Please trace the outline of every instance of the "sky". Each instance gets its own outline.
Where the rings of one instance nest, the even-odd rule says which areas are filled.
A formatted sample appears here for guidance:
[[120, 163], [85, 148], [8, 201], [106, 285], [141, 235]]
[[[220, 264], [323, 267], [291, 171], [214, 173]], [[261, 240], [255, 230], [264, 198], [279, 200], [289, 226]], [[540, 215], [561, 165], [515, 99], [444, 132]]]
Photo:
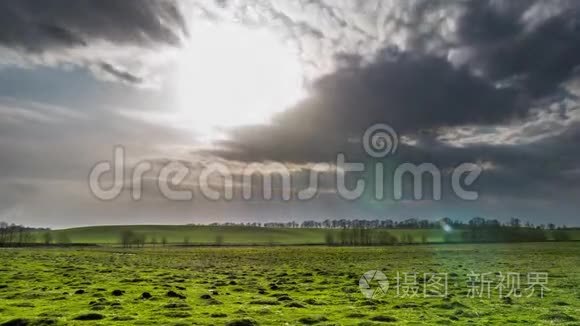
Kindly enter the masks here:
[[[35, 226], [60, 227], [112, 224], [168, 224], [356, 218], [449, 218], [466, 220], [476, 216], [505, 220], [514, 217], [537, 224], [580, 225], [578, 214], [580, 191], [580, 108], [580, 2], [572, 0], [383, 1], [279, 0], [262, 1], [78, 0], [6, 0], [0, 2], [0, 220]], [[443, 176], [442, 198], [413, 198], [411, 190], [399, 201], [390, 194], [388, 176], [401, 164], [434, 164]], [[378, 162], [385, 166], [386, 198], [376, 199], [368, 188], [355, 200], [341, 197], [335, 176], [344, 170], [336, 163], [339, 154], [366, 167], [364, 172], [347, 174], [347, 186], [353, 188], [361, 177], [371, 189], [378, 183], [372, 170]], [[90, 189], [90, 174], [100, 162], [112, 162], [116, 147], [124, 148], [123, 184], [117, 197], [104, 201]], [[291, 175], [291, 200], [283, 199], [283, 180], [274, 178], [272, 199], [242, 197], [243, 175], [249, 165], [262, 174], [275, 173], [283, 166]], [[211, 199], [199, 192], [201, 175], [216, 163], [233, 173], [232, 198]], [[364, 150], [365, 131], [375, 124], [388, 125], [397, 150], [377, 159]], [[481, 167], [481, 175], [466, 187], [479, 194], [476, 200], [465, 200], [450, 191], [453, 170], [465, 162]], [[173, 191], [191, 189], [194, 197], [178, 200], [166, 197], [159, 181], [174, 180], [177, 173], [161, 173], [171, 163], [187, 169], [187, 176], [169, 186]], [[294, 195], [309, 186], [309, 177], [318, 170], [320, 177], [317, 194], [305, 201]], [[136, 185], [130, 177], [140, 163], [149, 161], [151, 168]], [[215, 173], [209, 179], [212, 189], [225, 194]], [[259, 178], [250, 178], [249, 185], [261, 191]], [[113, 173], [102, 176], [105, 183], [113, 181]], [[135, 189], [141, 189], [141, 199], [134, 199]], [[317, 166], [323, 163], [329, 168], [320, 172]], [[425, 189], [434, 185], [426, 178]]]

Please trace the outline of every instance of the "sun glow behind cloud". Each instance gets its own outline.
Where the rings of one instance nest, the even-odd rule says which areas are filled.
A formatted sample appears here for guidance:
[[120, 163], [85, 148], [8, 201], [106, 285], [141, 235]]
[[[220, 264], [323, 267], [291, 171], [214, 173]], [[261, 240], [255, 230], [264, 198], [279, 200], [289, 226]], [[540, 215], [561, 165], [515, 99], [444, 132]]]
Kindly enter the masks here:
[[266, 124], [274, 114], [284, 110], [304, 96], [302, 68], [297, 53], [269, 30], [251, 28], [233, 23], [200, 22], [191, 26], [190, 37], [179, 59], [177, 77], [177, 94], [178, 110], [177, 117], [181, 126], [186, 125], [194, 131], [210, 138], [215, 137], [220, 128], [252, 124]]

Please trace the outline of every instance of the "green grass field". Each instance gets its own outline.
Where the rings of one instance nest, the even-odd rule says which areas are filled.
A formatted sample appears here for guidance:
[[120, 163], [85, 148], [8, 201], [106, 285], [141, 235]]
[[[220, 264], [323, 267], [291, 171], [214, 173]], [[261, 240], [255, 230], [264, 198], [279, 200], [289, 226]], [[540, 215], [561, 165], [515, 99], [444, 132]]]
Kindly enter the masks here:
[[[211, 247], [123, 249], [111, 247], [93, 248], [42, 248], [0, 249], [0, 325], [306, 325], [384, 325], [389, 324], [412, 325], [499, 325], [577, 325], [580, 321], [580, 243], [562, 243], [508, 244], [472, 244], [369, 247]], [[494, 281], [490, 296], [471, 298], [467, 275], [471, 273], [489, 273], [497, 281], [500, 273], [521, 273], [520, 297], [500, 298]], [[410, 291], [408, 297], [397, 296], [394, 278], [397, 273], [444, 273], [448, 275], [448, 293], [442, 297], [431, 287], [427, 293], [434, 296], [426, 298], [423, 278], [419, 276], [417, 284], [407, 280], [408, 289], [419, 288], [417, 297]], [[359, 279], [368, 270], [381, 270], [388, 277], [389, 287], [385, 295], [367, 299], [359, 289]], [[533, 272], [548, 272], [549, 282], [543, 299], [537, 292], [526, 291], [527, 274]]]
[[[144, 235], [148, 244], [154, 241], [158, 243], [164, 238], [170, 243], [182, 243], [187, 239], [190, 244], [215, 244], [217, 239], [221, 238], [224, 244], [234, 245], [239, 244], [245, 245], [258, 244], [284, 244], [288, 245], [311, 244], [324, 244], [328, 231], [337, 235], [341, 230], [291, 228], [266, 228], [239, 226], [198, 226], [176, 225], [135, 225], [131, 226], [100, 226], [51, 231], [52, 237], [55, 241], [63, 237], [75, 243], [116, 244], [120, 243], [120, 234], [127, 229], [135, 233]], [[443, 242], [446, 236], [444, 231], [440, 229], [389, 229], [388, 232], [401, 240], [404, 235], [411, 235], [416, 243], [427, 242], [434, 243]], [[580, 230], [568, 230], [571, 240], [580, 240]], [[446, 238], [454, 241], [461, 241], [460, 233], [456, 231]], [[36, 239], [41, 242], [42, 234], [36, 234]], [[548, 238], [551, 238], [548, 230]]]

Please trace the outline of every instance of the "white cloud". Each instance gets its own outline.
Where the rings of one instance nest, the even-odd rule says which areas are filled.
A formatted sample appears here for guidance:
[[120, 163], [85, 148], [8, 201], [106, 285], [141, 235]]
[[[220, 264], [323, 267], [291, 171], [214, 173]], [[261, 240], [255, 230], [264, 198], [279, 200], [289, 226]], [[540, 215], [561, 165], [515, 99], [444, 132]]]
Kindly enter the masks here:
[[573, 128], [580, 122], [580, 107], [577, 102], [567, 99], [565, 99], [560, 102], [554, 103], [546, 107], [532, 110], [527, 118], [523, 121], [515, 121], [511, 123], [485, 127], [479, 126], [464, 126], [443, 130], [438, 139], [443, 142], [458, 147], [465, 147], [473, 145], [520, 145], [531, 144], [549, 138], [559, 136]]

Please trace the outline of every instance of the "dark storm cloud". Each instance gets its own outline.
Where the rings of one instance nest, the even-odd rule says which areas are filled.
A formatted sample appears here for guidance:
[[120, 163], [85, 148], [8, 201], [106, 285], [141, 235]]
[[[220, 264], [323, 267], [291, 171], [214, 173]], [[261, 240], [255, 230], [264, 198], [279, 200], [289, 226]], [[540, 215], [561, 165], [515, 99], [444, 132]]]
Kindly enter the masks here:
[[444, 165], [451, 162], [470, 161], [490, 162], [492, 166], [484, 174], [479, 183], [480, 188], [486, 195], [490, 195], [507, 200], [515, 198], [528, 201], [539, 200], [547, 200], [572, 203], [580, 194], [580, 169], [580, 156], [575, 148], [580, 141], [580, 123], [576, 122], [571, 128], [557, 136], [547, 138], [533, 143], [522, 145], [479, 145], [466, 148], [449, 148], [441, 151], [435, 150], [433, 156], [438, 164]]
[[[564, 96], [562, 90], [563, 84], [575, 76], [576, 67], [580, 64], [580, 6], [577, 2], [507, 1], [436, 2], [414, 1], [390, 8], [389, 19], [393, 19], [393, 39], [401, 31], [405, 31], [407, 43], [401, 51], [396, 45], [386, 44], [370, 62], [357, 54], [345, 53], [340, 61], [339, 69], [313, 82], [310, 97], [304, 100], [277, 117], [272, 127], [242, 128], [234, 131], [234, 140], [224, 144], [233, 156], [302, 161], [323, 156], [325, 151], [332, 152], [347, 150], [351, 147], [348, 140], [353, 137], [361, 136], [365, 128], [376, 123], [388, 123], [403, 135], [416, 135], [426, 132], [434, 137], [442, 127], [469, 125], [494, 125], [513, 122], [525, 118], [530, 109]], [[429, 19], [437, 12], [450, 14], [443, 19]], [[438, 39], [449, 40], [436, 47], [428, 45]], [[444, 30], [443, 24], [453, 25], [456, 29]]]
[[[483, 199], [477, 205], [498, 211], [507, 207], [517, 207], [523, 213], [540, 204], [560, 212], [558, 205], [568, 207], [580, 193], [580, 157], [575, 149], [580, 141], [580, 120], [575, 110], [561, 109], [550, 117], [546, 114], [535, 115], [536, 110], [547, 112], [565, 98], [577, 104], [577, 99], [563, 89], [565, 84], [575, 78], [580, 60], [579, 2], [506, 1], [428, 2], [416, 1], [392, 7], [387, 19], [390, 23], [383, 50], [371, 56], [346, 52], [337, 57], [337, 70], [319, 78], [312, 83], [310, 96], [278, 116], [272, 125], [237, 128], [214, 154], [232, 160], [253, 161], [314, 162], [335, 160], [338, 153], [345, 153], [350, 161], [368, 161], [360, 142], [364, 129], [376, 123], [386, 123], [415, 141], [401, 144], [398, 153], [388, 159], [396, 162], [433, 163], [444, 171], [467, 161], [481, 164], [486, 169], [478, 184]], [[440, 139], [445, 130], [458, 130], [466, 126], [474, 127], [477, 142], [460, 145]], [[438, 11], [448, 14], [437, 18]], [[459, 132], [457, 139], [460, 143], [463, 138]], [[444, 29], [447, 24], [455, 28]]]
[[465, 14], [458, 22], [459, 45], [470, 52], [468, 65], [483, 72], [485, 76], [493, 80], [510, 80], [523, 87], [535, 96], [544, 96], [554, 92], [561, 83], [574, 76], [574, 70], [580, 63], [580, 3], [564, 1], [541, 2], [521, 1], [471, 1]]
[[[353, 65], [339, 70], [316, 81], [312, 88], [312, 96], [277, 117], [274, 125], [269, 127], [243, 128], [235, 132], [235, 142], [228, 145], [239, 153], [240, 149], [248, 153], [248, 158], [270, 154], [272, 159], [307, 161], [313, 155], [318, 158], [326, 152], [331, 155], [339, 151], [348, 151], [353, 146], [348, 141], [354, 137], [361, 137], [365, 129], [376, 123], [387, 123], [402, 134], [416, 134], [426, 131], [431, 132], [439, 128], [469, 124], [489, 124], [502, 122], [523, 116], [529, 107], [527, 97], [518, 90], [510, 88], [497, 88], [485, 80], [474, 76], [465, 69], [457, 69], [443, 59], [421, 55], [397, 54], [393, 56], [379, 57], [377, 61], [367, 65]], [[351, 59], [351, 63], [358, 61]]]
[[526, 110], [525, 101], [516, 90], [505, 88], [499, 89], [462, 69], [456, 69], [445, 60], [433, 57], [409, 54], [400, 54], [393, 58], [381, 58], [376, 62], [363, 66], [347, 67], [316, 81], [313, 88], [313, 97], [279, 117], [280, 122], [299, 125], [302, 119], [323, 127], [329, 122], [339, 130], [353, 129], [357, 131], [367, 127], [374, 121], [386, 121], [402, 133], [423, 129], [474, 123], [483, 124], [498, 122], [520, 115]]
[[179, 36], [185, 29], [184, 21], [174, 2], [170, 1], [134, 0], [48, 0], [44, 1], [26, 0], [7, 0], [0, 2], [0, 44], [9, 47], [13, 47], [32, 52], [42, 52], [56, 48], [79, 46], [83, 46], [92, 41], [104, 40], [120, 44], [127, 44], [146, 45], [159, 42], [161, 43], [178, 44]]

